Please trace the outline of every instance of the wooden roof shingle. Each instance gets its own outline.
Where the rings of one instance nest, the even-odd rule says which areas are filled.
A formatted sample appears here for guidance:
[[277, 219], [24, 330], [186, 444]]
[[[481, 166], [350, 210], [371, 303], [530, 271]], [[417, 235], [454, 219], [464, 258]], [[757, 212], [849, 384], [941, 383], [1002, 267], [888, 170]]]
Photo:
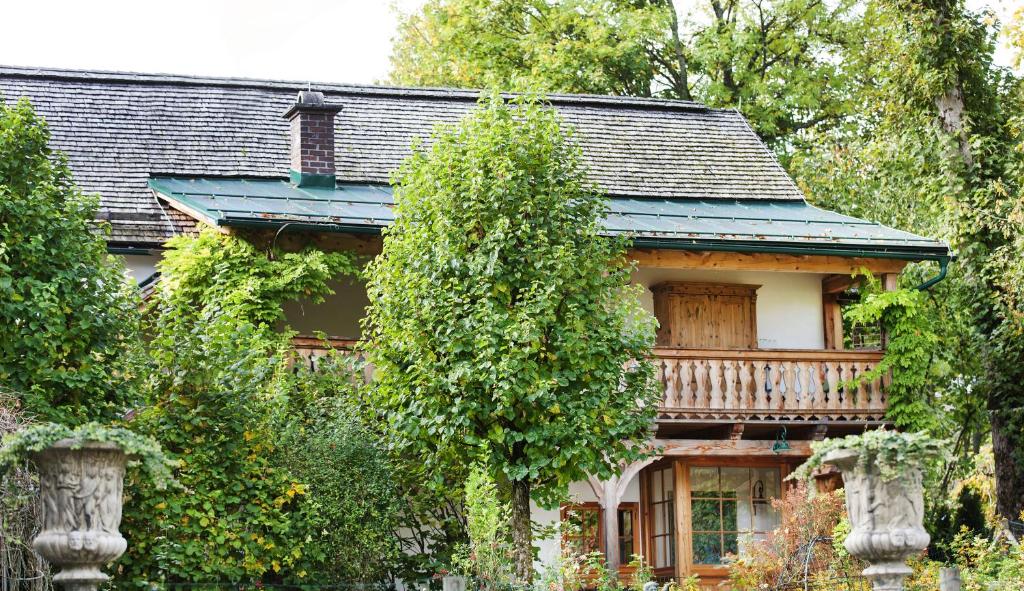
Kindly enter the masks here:
[[[78, 185], [101, 196], [102, 217], [111, 221], [114, 244], [158, 244], [192, 223], [187, 217], [160, 205], [147, 185], [150, 176], [285, 178], [288, 168], [288, 125], [281, 115], [309, 83], [301, 82], [48, 69], [0, 66], [0, 98], [10, 103], [25, 95], [50, 125], [53, 147], [66, 153]], [[660, 199], [803, 200], [802, 194], [740, 114], [731, 110], [710, 109], [693, 102], [580, 95], [551, 95], [550, 100], [577, 133], [592, 182], [610, 196]], [[419, 89], [312, 83], [312, 87], [325, 93], [328, 102], [343, 105], [336, 119], [336, 158], [339, 183], [383, 183], [409, 152], [413, 137], [428, 138], [435, 123], [456, 121], [473, 108], [479, 95], [475, 90]]]

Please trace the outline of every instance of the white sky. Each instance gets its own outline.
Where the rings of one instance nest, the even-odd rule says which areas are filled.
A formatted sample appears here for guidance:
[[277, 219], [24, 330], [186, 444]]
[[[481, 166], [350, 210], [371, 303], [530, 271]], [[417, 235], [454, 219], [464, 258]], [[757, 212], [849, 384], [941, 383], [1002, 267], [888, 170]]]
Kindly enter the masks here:
[[[385, 79], [389, 70], [390, 49], [397, 22], [397, 11], [408, 12], [420, 7], [422, 0], [153, 0], [0, 0], [0, 64], [11, 65], [230, 76], [329, 82], [372, 83]], [[967, 0], [972, 8], [991, 5], [1000, 16], [1007, 15], [1024, 0]], [[996, 61], [1007, 65], [1010, 53], [1001, 48]], [[675, 0], [682, 12], [692, 5], [692, 0]]]

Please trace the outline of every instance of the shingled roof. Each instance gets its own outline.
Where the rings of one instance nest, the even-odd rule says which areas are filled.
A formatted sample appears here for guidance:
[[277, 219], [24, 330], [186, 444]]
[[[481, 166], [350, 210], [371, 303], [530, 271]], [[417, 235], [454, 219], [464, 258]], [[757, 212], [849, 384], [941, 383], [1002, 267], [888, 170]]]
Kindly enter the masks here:
[[[158, 203], [147, 183], [152, 176], [232, 177], [285, 179], [288, 168], [288, 124], [281, 116], [306, 82], [43, 69], [0, 66], [0, 98], [10, 103], [25, 95], [50, 124], [55, 148], [66, 153], [78, 183], [84, 190], [101, 194], [102, 214], [113, 225], [112, 245], [155, 245], [194, 223], [189, 218]], [[800, 201], [803, 195], [742, 117], [736, 111], [711, 109], [693, 102], [580, 95], [554, 95], [549, 98], [569, 124], [575, 126], [593, 182], [609, 196], [668, 199]], [[343, 106], [336, 119], [336, 159], [339, 183], [383, 184], [406, 155], [414, 137], [427, 138], [435, 122], [455, 122], [474, 106], [479, 93], [465, 90], [417, 89], [313, 83], [312, 87], [325, 93], [329, 102]]]

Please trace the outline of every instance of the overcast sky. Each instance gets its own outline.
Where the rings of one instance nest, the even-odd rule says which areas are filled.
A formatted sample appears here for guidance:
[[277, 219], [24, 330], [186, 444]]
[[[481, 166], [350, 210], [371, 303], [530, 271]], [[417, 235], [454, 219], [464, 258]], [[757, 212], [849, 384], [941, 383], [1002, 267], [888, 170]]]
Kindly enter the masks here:
[[[187, 74], [198, 74], [329, 82], [370, 83], [384, 80], [388, 74], [391, 40], [395, 31], [398, 11], [409, 12], [421, 6], [424, 0], [223, 0], [3, 0], [3, 21], [0, 25], [0, 64]], [[991, 5], [1002, 16], [1024, 0], [967, 0], [972, 7]], [[693, 0], [675, 0], [683, 13], [693, 6]], [[1003, 48], [996, 60], [1005, 64], [1010, 56]]]

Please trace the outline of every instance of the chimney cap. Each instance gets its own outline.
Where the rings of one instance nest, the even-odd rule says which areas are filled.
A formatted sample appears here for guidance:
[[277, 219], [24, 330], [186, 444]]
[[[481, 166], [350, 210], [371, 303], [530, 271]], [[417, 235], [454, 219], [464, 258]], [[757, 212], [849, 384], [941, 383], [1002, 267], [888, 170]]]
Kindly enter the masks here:
[[302, 90], [297, 93], [295, 103], [284, 113], [283, 117], [287, 119], [293, 118], [298, 112], [305, 111], [324, 111], [337, 112], [342, 109], [341, 105], [332, 104], [328, 104], [322, 91]]

